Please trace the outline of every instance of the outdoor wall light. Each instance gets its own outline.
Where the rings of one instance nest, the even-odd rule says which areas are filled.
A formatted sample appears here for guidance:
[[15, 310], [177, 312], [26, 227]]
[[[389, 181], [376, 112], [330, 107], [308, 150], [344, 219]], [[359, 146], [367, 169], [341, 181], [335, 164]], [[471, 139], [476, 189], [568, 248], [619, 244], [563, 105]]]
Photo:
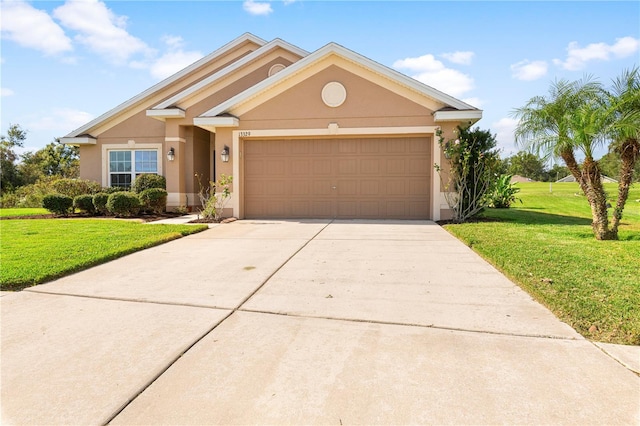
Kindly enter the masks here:
[[170, 161], [174, 161], [175, 157], [175, 151], [173, 147], [171, 147], [169, 151], [167, 153], [167, 159]]
[[229, 161], [229, 147], [225, 145], [223, 150], [221, 152], [221, 158], [222, 162], [226, 162], [225, 163]]

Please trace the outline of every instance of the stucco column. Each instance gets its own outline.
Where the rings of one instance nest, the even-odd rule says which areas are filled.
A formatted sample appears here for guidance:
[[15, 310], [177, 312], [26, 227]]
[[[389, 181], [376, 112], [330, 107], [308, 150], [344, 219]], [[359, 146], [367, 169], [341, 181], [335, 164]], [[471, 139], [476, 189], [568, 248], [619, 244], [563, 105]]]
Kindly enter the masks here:
[[[168, 194], [167, 201], [167, 209], [170, 210], [180, 206], [187, 206], [185, 178], [186, 150], [186, 140], [184, 127], [177, 125], [177, 123], [171, 123], [171, 120], [167, 120], [166, 127], [166, 133], [164, 146], [165, 176], [167, 183], [167, 190]], [[170, 161], [166, 154], [173, 148], [174, 152], [174, 160]]]

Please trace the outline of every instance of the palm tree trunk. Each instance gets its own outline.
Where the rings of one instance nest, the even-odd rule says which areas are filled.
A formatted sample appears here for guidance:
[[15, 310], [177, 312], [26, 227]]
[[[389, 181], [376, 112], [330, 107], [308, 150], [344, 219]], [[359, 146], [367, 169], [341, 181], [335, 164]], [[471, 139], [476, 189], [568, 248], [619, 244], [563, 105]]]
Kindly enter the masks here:
[[576, 180], [579, 184], [584, 194], [586, 195], [588, 190], [584, 182], [581, 169], [576, 160], [572, 149], [565, 149], [560, 152], [560, 155], [572, 175]]
[[582, 176], [584, 185], [587, 189], [585, 193], [590, 204], [592, 213], [592, 225], [593, 231], [597, 240], [617, 240], [617, 231], [609, 230], [609, 224], [607, 208], [607, 201], [605, 192], [602, 183], [601, 174], [597, 163], [593, 159], [588, 157], [584, 160]]
[[635, 163], [640, 159], [640, 142], [636, 139], [626, 139], [620, 147], [621, 159], [621, 165], [618, 189], [618, 195], [613, 215], [611, 230], [617, 234], [622, 215], [628, 196], [630, 187], [632, 183]]

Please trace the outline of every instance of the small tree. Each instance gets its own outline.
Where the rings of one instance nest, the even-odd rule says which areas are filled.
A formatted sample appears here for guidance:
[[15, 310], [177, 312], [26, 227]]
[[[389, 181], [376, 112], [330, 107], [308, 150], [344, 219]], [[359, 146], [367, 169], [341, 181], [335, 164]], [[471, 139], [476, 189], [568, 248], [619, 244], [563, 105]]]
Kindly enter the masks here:
[[[444, 141], [441, 130], [437, 132], [439, 142], [450, 165], [449, 180], [444, 183], [446, 200], [453, 213], [453, 222], [463, 222], [479, 214], [487, 205], [487, 193], [491, 188], [495, 178], [494, 171], [500, 162], [498, 152], [495, 148], [497, 142], [494, 136], [487, 130], [480, 130], [477, 126], [474, 130], [458, 127], [458, 138], [454, 140]], [[436, 165], [436, 170], [442, 175], [440, 167]]]
[[203, 186], [201, 180], [201, 175], [197, 173], [195, 175], [200, 186], [199, 195], [202, 207], [200, 211], [203, 218], [213, 220], [217, 222], [221, 220], [224, 208], [231, 196], [230, 187], [232, 183], [232, 176], [221, 174], [219, 181], [209, 181], [207, 186]]

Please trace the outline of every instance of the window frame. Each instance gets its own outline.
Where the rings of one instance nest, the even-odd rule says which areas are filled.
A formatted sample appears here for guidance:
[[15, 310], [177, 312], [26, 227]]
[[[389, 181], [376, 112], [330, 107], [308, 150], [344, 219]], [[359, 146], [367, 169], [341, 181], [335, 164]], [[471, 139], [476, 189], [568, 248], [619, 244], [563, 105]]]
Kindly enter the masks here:
[[[130, 143], [128, 144], [106, 144], [102, 145], [102, 186], [107, 187], [111, 187], [111, 178], [112, 174], [131, 174], [131, 183], [134, 180], [136, 175], [145, 174], [157, 174], [163, 176], [163, 165], [164, 161], [162, 155], [163, 144], [159, 143], [153, 144]], [[131, 152], [131, 172], [110, 172], [110, 164], [111, 152], [116, 152], [119, 151], [126, 151]], [[156, 172], [136, 171], [136, 151], [156, 151]]]

